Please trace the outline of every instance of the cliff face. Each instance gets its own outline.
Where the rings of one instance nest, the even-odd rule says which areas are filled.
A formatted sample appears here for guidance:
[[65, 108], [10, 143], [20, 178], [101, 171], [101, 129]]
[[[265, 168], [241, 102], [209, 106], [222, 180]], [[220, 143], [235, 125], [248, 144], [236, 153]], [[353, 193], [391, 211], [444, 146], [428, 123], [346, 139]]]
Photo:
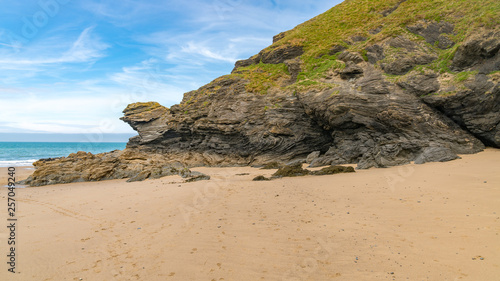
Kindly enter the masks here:
[[126, 117], [121, 119], [130, 124], [139, 132], [139, 136], [131, 138], [126, 148], [130, 149], [162, 154], [193, 166], [204, 165], [239, 165], [260, 164], [279, 159], [284, 160], [306, 155], [312, 151], [319, 150], [326, 151], [331, 143], [331, 134], [323, 130], [317, 122], [306, 114], [298, 96], [278, 91], [274, 94], [265, 96], [250, 94], [244, 88], [248, 82], [240, 78], [226, 77], [215, 81], [195, 92], [187, 93], [184, 97], [184, 105], [173, 106], [164, 114], [157, 114], [154, 119], [147, 122], [139, 121], [144, 113], [131, 114], [125, 109]]
[[237, 62], [231, 74], [218, 78], [197, 90], [185, 94], [181, 103], [168, 109], [154, 102], [131, 104], [125, 110], [123, 119], [140, 134], [130, 139], [126, 151], [156, 155], [192, 166], [207, 165], [257, 165], [275, 161], [307, 160], [314, 166], [333, 164], [357, 163], [359, 168], [395, 166], [414, 161], [418, 163], [454, 160], [461, 154], [480, 152], [486, 145], [500, 148], [500, 33], [499, 29], [500, 5], [497, 1], [370, 1], [353, 0], [346, 1], [323, 14], [291, 30], [275, 36], [272, 45], [251, 58]]

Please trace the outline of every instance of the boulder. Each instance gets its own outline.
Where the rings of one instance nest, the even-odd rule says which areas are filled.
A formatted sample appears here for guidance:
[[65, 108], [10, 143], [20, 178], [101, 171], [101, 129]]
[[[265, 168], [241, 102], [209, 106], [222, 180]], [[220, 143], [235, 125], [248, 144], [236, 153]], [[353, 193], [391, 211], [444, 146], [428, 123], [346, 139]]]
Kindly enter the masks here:
[[429, 162], [445, 162], [461, 158], [452, 151], [452, 150], [442, 147], [429, 147], [424, 149], [423, 149], [422, 153], [415, 159], [415, 164], [423, 164]]
[[397, 82], [397, 85], [401, 87], [411, 93], [417, 96], [421, 96], [429, 94], [438, 92], [440, 88], [440, 85], [438, 81], [438, 75], [433, 72], [427, 72], [423, 73], [417, 72], [411, 74], [404, 80]]
[[310, 164], [314, 161], [313, 160], [319, 157], [321, 153], [320, 151], [315, 151], [313, 152], [312, 152], [308, 155], [306, 159], [306, 163]]
[[68, 156], [49, 160], [45, 159], [38, 161], [33, 164], [36, 169], [32, 175], [19, 183], [34, 186], [41, 186], [53, 184], [68, 183], [88, 181], [97, 181], [128, 178], [127, 182], [141, 181], [151, 178], [158, 178], [173, 175], [181, 175], [186, 178], [196, 180], [208, 179], [210, 177], [197, 172], [191, 171], [184, 165], [178, 162], [167, 159], [160, 155], [139, 152], [128, 149], [121, 151], [115, 151], [107, 153], [95, 154], [83, 152], [73, 153]]
[[472, 67], [476, 69], [481, 69], [482, 67], [486, 67], [486, 69], [482, 69], [483, 74], [487, 74], [493, 71], [500, 70], [500, 61], [499, 57], [500, 43], [500, 31], [492, 32], [478, 33], [472, 36], [458, 48], [453, 58], [451, 68], [456, 71], [462, 71]]

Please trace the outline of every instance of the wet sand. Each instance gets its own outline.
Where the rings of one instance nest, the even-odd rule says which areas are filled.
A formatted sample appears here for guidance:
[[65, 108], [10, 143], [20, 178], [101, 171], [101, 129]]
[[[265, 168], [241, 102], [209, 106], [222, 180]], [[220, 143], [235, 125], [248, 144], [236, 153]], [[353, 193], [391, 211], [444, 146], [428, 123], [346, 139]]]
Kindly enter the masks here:
[[[500, 273], [500, 150], [488, 149], [481, 153], [450, 162], [364, 170], [349, 174], [278, 179], [267, 182], [252, 182], [252, 178], [258, 175], [269, 175], [275, 170], [261, 170], [253, 168], [203, 168], [193, 169], [213, 176], [210, 181], [183, 183], [180, 177], [175, 176], [126, 184], [125, 180], [57, 185], [33, 188], [17, 189], [16, 275], [7, 272], [7, 188], [2, 188], [0, 194], [0, 253], [3, 261], [0, 266], [0, 280], [281, 280], [497, 280]], [[17, 168], [18, 178], [27, 177], [32, 170]], [[0, 168], [1, 186], [6, 184], [7, 169]]]

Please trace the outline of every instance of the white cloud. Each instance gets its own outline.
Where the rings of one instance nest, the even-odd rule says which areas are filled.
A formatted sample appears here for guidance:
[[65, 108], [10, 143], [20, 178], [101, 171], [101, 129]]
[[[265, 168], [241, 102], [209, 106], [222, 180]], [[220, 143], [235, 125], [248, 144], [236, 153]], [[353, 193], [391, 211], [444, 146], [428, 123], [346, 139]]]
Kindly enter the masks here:
[[123, 101], [134, 102], [157, 101], [164, 105], [169, 106], [181, 100], [184, 92], [191, 90], [191, 83], [193, 78], [188, 76], [184, 77], [177, 75], [168, 74], [168, 70], [163, 68], [165, 64], [154, 58], [150, 58], [137, 65], [128, 67], [123, 67], [121, 72], [114, 73], [109, 76], [109, 80], [115, 82], [119, 88], [127, 89], [127, 92], [121, 94], [126, 98], [122, 98]]
[[[75, 63], [82, 63], [95, 62], [96, 60], [105, 56], [104, 51], [111, 46], [102, 42], [100, 38], [92, 34], [93, 27], [88, 27], [81, 32], [77, 39], [73, 42], [69, 42], [65, 44], [67, 50], [61, 53], [60, 47], [56, 45], [39, 43], [39, 45], [34, 45], [24, 52], [15, 56], [11, 53], [4, 52], [0, 54], [0, 69], [21, 70], [36, 70], [35, 66], [42, 66], [54, 64]], [[58, 39], [49, 38], [45, 41], [50, 42]]]
[[107, 44], [102, 42], [97, 36], [90, 34], [94, 27], [88, 27], [82, 32], [76, 41], [75, 41], [70, 49], [62, 55], [59, 62], [86, 62], [95, 60], [104, 56], [103, 51], [111, 47]]
[[237, 60], [235, 57], [231, 57], [234, 55], [233, 46], [229, 46], [226, 50], [222, 50], [222, 52], [217, 52], [210, 50], [210, 48], [202, 44], [198, 44], [194, 42], [189, 42], [184, 46], [182, 46], [181, 51], [187, 54], [192, 55], [199, 55], [205, 58], [213, 60], [218, 60], [233, 63]]
[[127, 125], [118, 119], [122, 116], [121, 112], [129, 101], [122, 95], [123, 89], [105, 87], [81, 88], [72, 90], [66, 86], [60, 87], [53, 85], [52, 87], [35, 89], [16, 89], [17, 94], [14, 98], [8, 95], [0, 95], [0, 103], [4, 106], [5, 110], [0, 111], [0, 118], [3, 131], [17, 131], [21, 129], [28, 131], [35, 131], [67, 133], [82, 133], [91, 132], [114, 133], [127, 133], [133, 130]]

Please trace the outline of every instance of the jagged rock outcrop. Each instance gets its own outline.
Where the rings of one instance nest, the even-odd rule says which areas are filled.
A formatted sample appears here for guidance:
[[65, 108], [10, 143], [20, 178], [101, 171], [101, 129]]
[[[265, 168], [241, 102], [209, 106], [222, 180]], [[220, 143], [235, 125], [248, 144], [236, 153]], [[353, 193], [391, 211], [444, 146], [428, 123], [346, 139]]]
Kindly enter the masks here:
[[27, 184], [31, 186], [40, 186], [53, 184], [89, 181], [96, 181], [129, 178], [128, 182], [141, 181], [149, 178], [153, 179], [171, 175], [179, 175], [186, 179], [187, 182], [191, 181], [211, 179], [210, 177], [198, 172], [191, 171], [183, 164], [174, 160], [166, 159], [161, 155], [154, 155], [125, 149], [122, 151], [116, 151], [94, 155], [90, 153], [83, 152], [73, 153], [66, 157], [51, 159], [41, 159], [33, 164], [37, 169], [27, 179], [20, 182], [20, 184]]
[[500, 49], [500, 31], [483, 31], [472, 35], [463, 45], [458, 48], [452, 62], [452, 68], [457, 71], [462, 71], [471, 68], [470, 70], [479, 70], [480, 73], [485, 74], [500, 70], [500, 57], [499, 53]]
[[[458, 158], [457, 154], [481, 152], [485, 145], [498, 146], [499, 102], [498, 84], [490, 76], [478, 75], [472, 83], [464, 84], [467, 89], [455, 95], [438, 95], [444, 89], [440, 82], [441, 76], [433, 71], [410, 71], [415, 65], [428, 63], [436, 59], [438, 55], [430, 46], [410, 40], [407, 36], [398, 35], [366, 48], [369, 54], [376, 59], [365, 61], [360, 54], [337, 48], [337, 59], [344, 62], [345, 68], [331, 71], [326, 81], [335, 87], [302, 91], [275, 90], [264, 96], [256, 96], [245, 89], [249, 80], [231, 77], [223, 77], [200, 89], [186, 94], [181, 104], [172, 107], [166, 117], [168, 130], [162, 129], [163, 135], [156, 140], [154, 145], [143, 145], [144, 140], [150, 140], [150, 135], [141, 135], [129, 143], [130, 148], [163, 153], [192, 165], [255, 165], [274, 160], [285, 162], [295, 159], [305, 159], [312, 151], [321, 151], [314, 160], [309, 159], [312, 166], [358, 163], [358, 168], [381, 167], [405, 164], [414, 161], [421, 163], [432, 161], [446, 161]], [[425, 28], [420, 25], [410, 30], [421, 33], [432, 40], [438, 32], [452, 33], [452, 25], [444, 23], [438, 25], [428, 22]], [[383, 73], [404, 75], [396, 81], [389, 81]], [[281, 53], [282, 57], [276, 57], [276, 61], [284, 61], [290, 57]], [[215, 90], [212, 95], [200, 95], [200, 93]], [[197, 102], [186, 104], [195, 97]], [[280, 106], [270, 106], [277, 101]], [[262, 58], [262, 52], [256, 56]], [[183, 114], [186, 107], [190, 109]]]
[[240, 60], [235, 63], [235, 67], [232, 72], [235, 72], [238, 68], [245, 67], [262, 62], [266, 64], [277, 64], [284, 63], [285, 61], [294, 59], [298, 57], [304, 53], [303, 46], [297, 45], [284, 45], [278, 47], [271, 50], [263, 50], [258, 54], [248, 59], [244, 60]]
[[499, 81], [500, 75], [496, 75], [495, 81], [485, 75], [479, 74], [471, 78], [469, 82], [465, 83], [465, 88], [460, 90], [455, 93], [442, 95], [431, 95], [422, 97], [422, 100], [434, 108], [440, 111], [463, 128], [473, 134], [486, 145], [493, 147], [500, 148], [500, 86]]
[[[261, 165], [268, 163], [308, 163], [312, 166], [356, 164], [358, 168], [385, 167], [414, 162], [418, 164], [457, 159], [459, 154], [477, 153], [487, 146], [500, 147], [500, 33], [497, 26], [471, 24], [472, 20], [487, 23], [500, 15], [484, 11], [498, 11], [495, 1], [487, 0], [475, 8], [455, 2], [446, 4], [454, 7], [435, 20], [435, 14], [428, 13], [426, 3], [411, 1], [370, 1], [350, 0], [292, 30], [274, 36], [272, 45], [246, 60], [237, 61], [231, 74], [218, 78], [197, 90], [186, 93], [180, 103], [169, 108], [153, 102], [131, 104], [124, 111], [123, 120], [138, 132], [138, 136], [131, 138], [125, 151], [91, 156], [83, 154], [46, 162], [37, 162], [37, 170], [30, 182], [35, 185], [63, 182], [131, 177], [136, 180], [178, 173], [178, 168], [170, 161], [178, 161], [187, 167]], [[444, 9], [445, 2], [429, 0], [435, 9]], [[140, 160], [128, 159], [129, 154], [142, 155]], [[405, 15], [420, 12], [419, 17], [409, 18]], [[83, 167], [93, 172], [81, 174]]]
[[[238, 78], [221, 78], [196, 91], [185, 94], [183, 102], [170, 108], [167, 113], [155, 120], [164, 123], [159, 127], [155, 121], [142, 123], [144, 113], [129, 114], [128, 110], [124, 110], [126, 117], [125, 121], [135, 125], [140, 135], [129, 140], [127, 148], [168, 155], [170, 158], [187, 163], [191, 166], [209, 165], [215, 166], [263, 164], [276, 158], [283, 159], [293, 159], [318, 149], [327, 150], [331, 140], [330, 134], [322, 130], [318, 124], [306, 114], [297, 96], [287, 92], [277, 92], [271, 96], [257, 96], [246, 91], [244, 86], [249, 82]], [[128, 106], [133, 108], [142, 106], [139, 104]]]
[[384, 80], [377, 70], [365, 63], [364, 76], [353, 81], [342, 81], [342, 73], [339, 80], [334, 81], [338, 88], [310, 93], [310, 92], [298, 94], [300, 101], [304, 106], [305, 112], [320, 124], [325, 131], [331, 132], [332, 142], [329, 150], [322, 156], [313, 161], [310, 165], [317, 166], [350, 163], [358, 163], [358, 168], [383, 167], [405, 164], [416, 159], [429, 147], [440, 147], [448, 149], [455, 153], [471, 153], [481, 151], [484, 146], [475, 137], [463, 130], [455, 123], [438, 112], [421, 102], [419, 98]]
[[[401, 35], [396, 37], [390, 38], [380, 45], [372, 46], [370, 47], [375, 48], [375, 52], [371, 52], [372, 60], [376, 60], [385, 73], [392, 75], [403, 75], [407, 73], [416, 66], [428, 64], [437, 59], [438, 57], [435, 51], [430, 46], [423, 44], [419, 44], [411, 40], [406, 36]], [[381, 53], [377, 53], [377, 48], [378, 50]], [[367, 49], [368, 51], [373, 49]]]
[[421, 36], [425, 39], [427, 43], [434, 45], [435, 44], [442, 49], [447, 49], [451, 47], [455, 44], [449, 37], [449, 35], [452, 35], [454, 30], [454, 26], [446, 21], [439, 22], [423, 20], [419, 22], [414, 25], [408, 26], [408, 30], [413, 33]]

